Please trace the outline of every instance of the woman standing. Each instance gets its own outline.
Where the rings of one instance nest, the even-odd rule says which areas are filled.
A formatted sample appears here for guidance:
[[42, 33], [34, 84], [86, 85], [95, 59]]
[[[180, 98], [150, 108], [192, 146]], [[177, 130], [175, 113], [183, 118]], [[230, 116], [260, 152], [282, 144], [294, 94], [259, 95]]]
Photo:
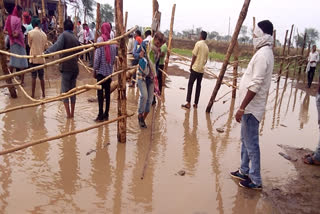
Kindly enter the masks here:
[[[22, 55], [26, 55], [25, 45], [24, 40], [24, 36], [22, 30], [21, 17], [22, 13], [22, 9], [21, 7], [17, 5], [14, 9], [11, 15], [9, 15], [6, 21], [4, 30], [8, 32], [10, 43], [10, 52], [15, 54]], [[10, 72], [12, 72], [15, 67], [17, 71], [28, 67], [28, 64], [27, 59], [19, 58], [18, 58], [11, 56], [10, 59], [9, 66]], [[21, 75], [21, 84], [25, 83], [24, 82], [24, 75]]]
[[[96, 78], [98, 82], [103, 79], [112, 74], [113, 70], [113, 66], [115, 61], [116, 51], [116, 45], [106, 45], [96, 49], [94, 59], [94, 78]], [[97, 91], [98, 102], [99, 108], [99, 112], [97, 118], [94, 120], [97, 122], [101, 122], [109, 119], [110, 94], [110, 87], [112, 79], [111, 78], [106, 81], [102, 83], [102, 89]], [[101, 36], [97, 40], [97, 42], [104, 42], [110, 40], [110, 35], [111, 27], [109, 23], [103, 23], [101, 27]], [[106, 100], [106, 105], [104, 113], [103, 111], [103, 106], [104, 96]], [[105, 97], [103, 94], [103, 89], [105, 92]]]

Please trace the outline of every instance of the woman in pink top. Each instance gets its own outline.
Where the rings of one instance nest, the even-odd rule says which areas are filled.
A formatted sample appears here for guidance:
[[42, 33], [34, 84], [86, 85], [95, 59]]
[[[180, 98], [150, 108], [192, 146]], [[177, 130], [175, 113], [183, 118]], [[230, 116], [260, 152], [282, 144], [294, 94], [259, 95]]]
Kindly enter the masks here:
[[[22, 55], [26, 55], [25, 45], [24, 40], [24, 36], [22, 30], [21, 18], [20, 18], [22, 14], [22, 9], [21, 7], [17, 5], [14, 9], [11, 15], [9, 15], [6, 21], [4, 30], [8, 33], [10, 41], [10, 52], [15, 54]], [[23, 69], [28, 67], [28, 64], [27, 59], [18, 58], [11, 56], [10, 59], [9, 66], [11, 73], [15, 67], [17, 71], [18, 70]], [[24, 82], [24, 78], [22, 74], [21, 79], [21, 83], [23, 84]]]

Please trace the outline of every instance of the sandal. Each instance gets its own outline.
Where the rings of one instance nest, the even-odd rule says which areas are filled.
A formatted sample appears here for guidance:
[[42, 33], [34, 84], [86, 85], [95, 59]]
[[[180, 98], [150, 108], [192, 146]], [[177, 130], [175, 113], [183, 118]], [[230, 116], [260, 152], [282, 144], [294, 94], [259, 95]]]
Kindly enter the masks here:
[[315, 161], [312, 157], [313, 156], [310, 156], [303, 158], [303, 162], [306, 164], [311, 165], [320, 165], [320, 163]]
[[181, 107], [188, 109], [190, 109], [190, 105], [186, 104], [182, 104]]

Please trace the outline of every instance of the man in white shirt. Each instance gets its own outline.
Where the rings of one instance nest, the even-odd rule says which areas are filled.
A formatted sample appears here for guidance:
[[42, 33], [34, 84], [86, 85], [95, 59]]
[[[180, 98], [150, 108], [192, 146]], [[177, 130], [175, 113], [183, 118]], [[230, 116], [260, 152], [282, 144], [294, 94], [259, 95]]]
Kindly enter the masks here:
[[[239, 184], [242, 187], [253, 189], [262, 189], [262, 183], [260, 169], [260, 159], [259, 136], [259, 125], [264, 113], [270, 86], [272, 74], [274, 66], [273, 43], [273, 26], [271, 22], [267, 20], [259, 22], [254, 31], [254, 35], [253, 42], [256, 52], [250, 61], [246, 71], [242, 77], [240, 84], [239, 98], [241, 103], [240, 107], [235, 116], [237, 122], [241, 123], [241, 139], [242, 143], [241, 152], [241, 165], [239, 170], [230, 173], [232, 177], [242, 180]], [[251, 161], [251, 167], [248, 166]]]
[[310, 88], [313, 81], [313, 79], [317, 63], [319, 60], [319, 54], [316, 50], [316, 45], [313, 45], [312, 49], [312, 53], [311, 51], [308, 58], [308, 68], [309, 66], [308, 75], [308, 88]]

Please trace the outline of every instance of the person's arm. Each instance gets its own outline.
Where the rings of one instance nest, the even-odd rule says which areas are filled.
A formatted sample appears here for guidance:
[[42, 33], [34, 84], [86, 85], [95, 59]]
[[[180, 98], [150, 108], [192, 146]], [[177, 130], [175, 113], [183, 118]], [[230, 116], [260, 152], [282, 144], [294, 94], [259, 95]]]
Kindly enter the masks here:
[[55, 52], [63, 49], [64, 45], [64, 37], [62, 33], [58, 38], [56, 42], [50, 47], [45, 51], [45, 54]]
[[243, 115], [247, 106], [252, 100], [255, 96], [258, 91], [260, 90], [266, 76], [268, 65], [267, 67], [267, 62], [264, 56], [258, 55], [255, 60], [253, 70], [254, 68], [252, 80], [249, 83], [247, 87], [248, 90], [245, 97], [242, 101], [239, 109], [236, 113], [235, 117], [237, 122], [241, 122], [242, 115]]
[[197, 56], [193, 55], [192, 58], [190, 66], [190, 70], [191, 70], [193, 65], [196, 60]]
[[200, 43], [196, 43], [194, 48], [192, 52], [192, 58], [190, 66], [190, 71], [192, 68], [192, 67], [196, 60], [199, 50], [199, 45], [198, 44]]
[[93, 67], [94, 71], [93, 73], [93, 77], [96, 78], [97, 71], [98, 71], [100, 66], [101, 60], [102, 51], [101, 53], [101, 47], [99, 48], [97, 48], [94, 55], [94, 63]]
[[244, 114], [245, 109], [247, 106], [252, 100], [256, 94], [256, 93], [249, 90], [248, 90], [245, 97], [242, 102], [239, 109], [236, 113], [235, 117], [237, 122], [241, 122], [242, 115]]
[[30, 47], [31, 49], [32, 45], [32, 36], [31, 38], [30, 34], [29, 32], [27, 37], [28, 39], [28, 44]]

